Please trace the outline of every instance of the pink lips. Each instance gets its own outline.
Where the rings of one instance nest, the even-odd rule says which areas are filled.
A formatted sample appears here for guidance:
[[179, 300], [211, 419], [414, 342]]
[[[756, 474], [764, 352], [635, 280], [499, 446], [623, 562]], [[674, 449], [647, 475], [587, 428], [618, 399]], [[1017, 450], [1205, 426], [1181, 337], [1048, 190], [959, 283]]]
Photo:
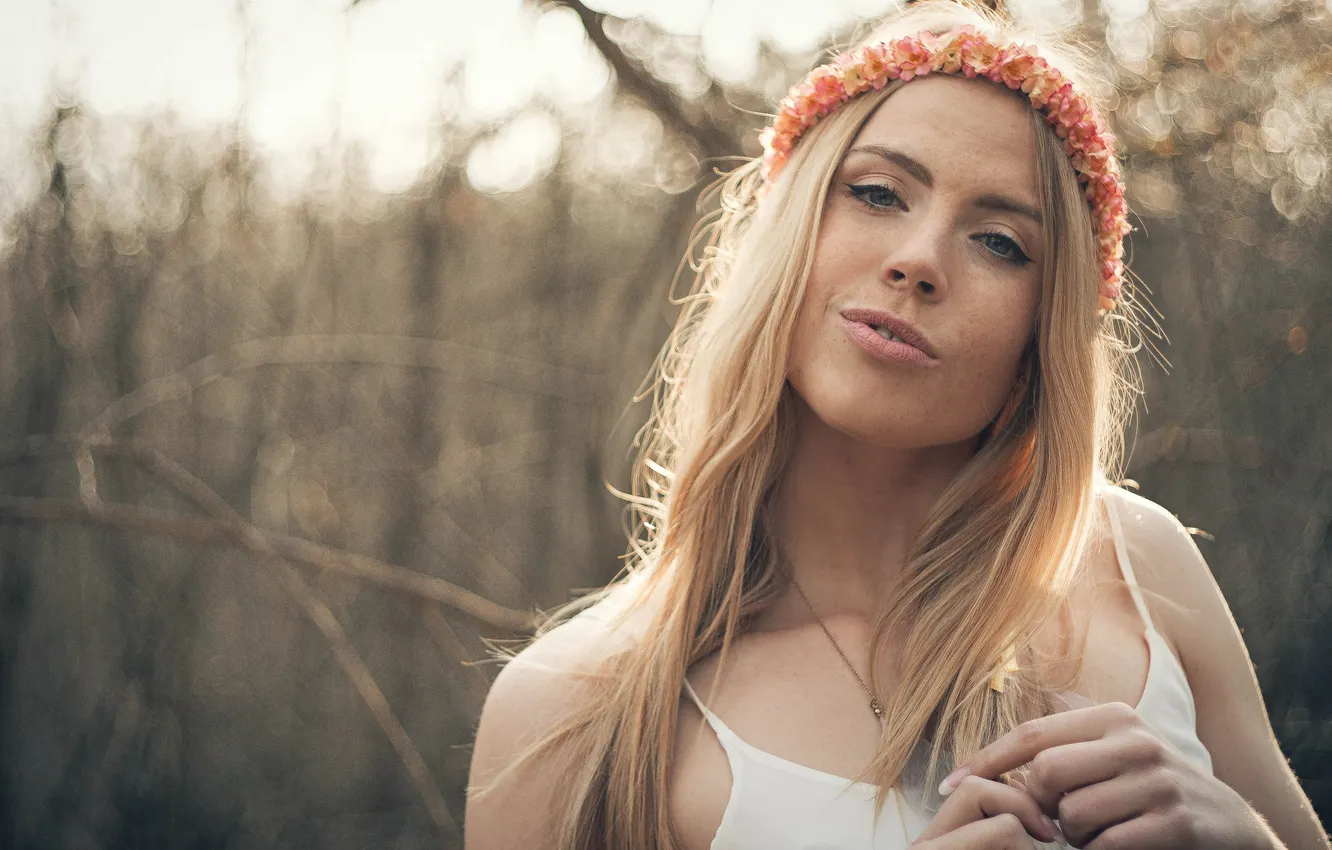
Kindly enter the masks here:
[[[930, 365], [938, 362], [930, 344], [918, 330], [903, 320], [885, 311], [866, 309], [850, 309], [842, 313], [843, 324], [849, 336], [861, 347], [873, 356], [886, 361], [919, 365]], [[889, 340], [875, 330], [876, 325], [890, 331], [902, 341]]]
[[850, 336], [865, 350], [878, 358], [895, 362], [923, 365], [938, 362], [919, 349], [906, 343], [885, 339], [870, 326], [862, 323], [844, 319], [844, 324]]

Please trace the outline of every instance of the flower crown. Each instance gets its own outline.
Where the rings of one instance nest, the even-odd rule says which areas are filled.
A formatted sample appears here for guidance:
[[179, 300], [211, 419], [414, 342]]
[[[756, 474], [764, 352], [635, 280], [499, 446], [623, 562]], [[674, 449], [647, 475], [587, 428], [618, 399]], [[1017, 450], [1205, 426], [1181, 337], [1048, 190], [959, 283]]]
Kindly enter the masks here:
[[764, 150], [760, 171], [766, 186], [774, 183], [802, 134], [846, 101], [866, 91], [882, 89], [891, 79], [907, 81], [932, 73], [960, 74], [968, 78], [983, 77], [1024, 93], [1061, 137], [1090, 207], [1097, 236], [1102, 282], [1099, 289], [1098, 315], [1114, 309], [1124, 282], [1123, 239], [1133, 228], [1129, 225], [1120, 168], [1113, 149], [1115, 138], [1087, 98], [1076, 90], [1068, 77], [1037, 54], [1035, 47], [1017, 44], [997, 45], [969, 24], [943, 34], [924, 32], [888, 42], [864, 46], [812, 71], [804, 81], [794, 86], [782, 101], [772, 125], [759, 136]]

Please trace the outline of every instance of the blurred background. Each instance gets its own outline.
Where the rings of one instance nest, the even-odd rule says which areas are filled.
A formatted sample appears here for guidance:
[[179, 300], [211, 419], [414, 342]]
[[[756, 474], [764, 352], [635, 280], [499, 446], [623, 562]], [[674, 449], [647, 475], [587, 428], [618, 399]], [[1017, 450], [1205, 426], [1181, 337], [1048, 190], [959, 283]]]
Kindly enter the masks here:
[[[625, 547], [619, 506], [604, 484], [626, 485], [630, 437], [647, 412], [628, 403], [673, 322], [666, 294], [716, 157], [755, 154], [762, 113], [832, 45], [894, 6], [890, 0], [0, 0], [0, 616], [0, 846], [7, 848], [459, 847], [469, 743], [493, 668], [467, 664], [486, 655], [483, 640], [521, 637], [533, 615], [613, 576]], [[1332, 814], [1332, 248], [1328, 159], [1332, 136], [1332, 14], [1324, 0], [1023, 0], [1013, 14], [1084, 38], [1116, 87], [1102, 93], [1126, 151], [1134, 268], [1151, 290], [1166, 338], [1153, 339], [1171, 368], [1143, 354], [1148, 391], [1129, 470], [1143, 492], [1206, 533], [1198, 539], [1245, 632], [1277, 735], [1325, 822]]]

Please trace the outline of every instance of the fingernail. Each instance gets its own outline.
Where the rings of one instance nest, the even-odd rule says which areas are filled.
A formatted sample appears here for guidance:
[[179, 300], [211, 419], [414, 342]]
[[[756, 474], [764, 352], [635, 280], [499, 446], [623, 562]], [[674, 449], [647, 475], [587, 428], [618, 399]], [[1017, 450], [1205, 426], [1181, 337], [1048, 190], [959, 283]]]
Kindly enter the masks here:
[[956, 770], [949, 774], [941, 783], [938, 790], [940, 795], [946, 797], [954, 791], [963, 779], [971, 773], [970, 769], [964, 767]]
[[1041, 822], [1045, 829], [1047, 837], [1046, 841], [1054, 841], [1060, 839], [1061, 835], [1052, 819], [1042, 813], [1040, 817]]
[[1058, 841], [1061, 845], [1066, 841], [1063, 830], [1059, 828], [1059, 825], [1043, 814], [1040, 819], [1044, 821], [1046, 826], [1050, 828], [1050, 841]]

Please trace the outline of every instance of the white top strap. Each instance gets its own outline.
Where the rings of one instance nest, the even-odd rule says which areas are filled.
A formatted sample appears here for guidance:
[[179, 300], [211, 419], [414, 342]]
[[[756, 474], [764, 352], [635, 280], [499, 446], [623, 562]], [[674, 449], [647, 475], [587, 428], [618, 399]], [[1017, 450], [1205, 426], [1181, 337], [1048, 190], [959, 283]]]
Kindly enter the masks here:
[[1121, 573], [1128, 586], [1135, 605], [1148, 630], [1154, 630], [1154, 626], [1142, 596], [1140, 587], [1128, 556], [1123, 530], [1115, 502], [1118, 496], [1110, 491], [1119, 489], [1112, 486], [1102, 489], [1102, 499], [1109, 517], [1117, 559]]
[[684, 681], [685, 692], [700, 711], [723, 745], [723, 748], [729, 750], [726, 744], [735, 737], [734, 733], [705, 705], [686, 677]]

